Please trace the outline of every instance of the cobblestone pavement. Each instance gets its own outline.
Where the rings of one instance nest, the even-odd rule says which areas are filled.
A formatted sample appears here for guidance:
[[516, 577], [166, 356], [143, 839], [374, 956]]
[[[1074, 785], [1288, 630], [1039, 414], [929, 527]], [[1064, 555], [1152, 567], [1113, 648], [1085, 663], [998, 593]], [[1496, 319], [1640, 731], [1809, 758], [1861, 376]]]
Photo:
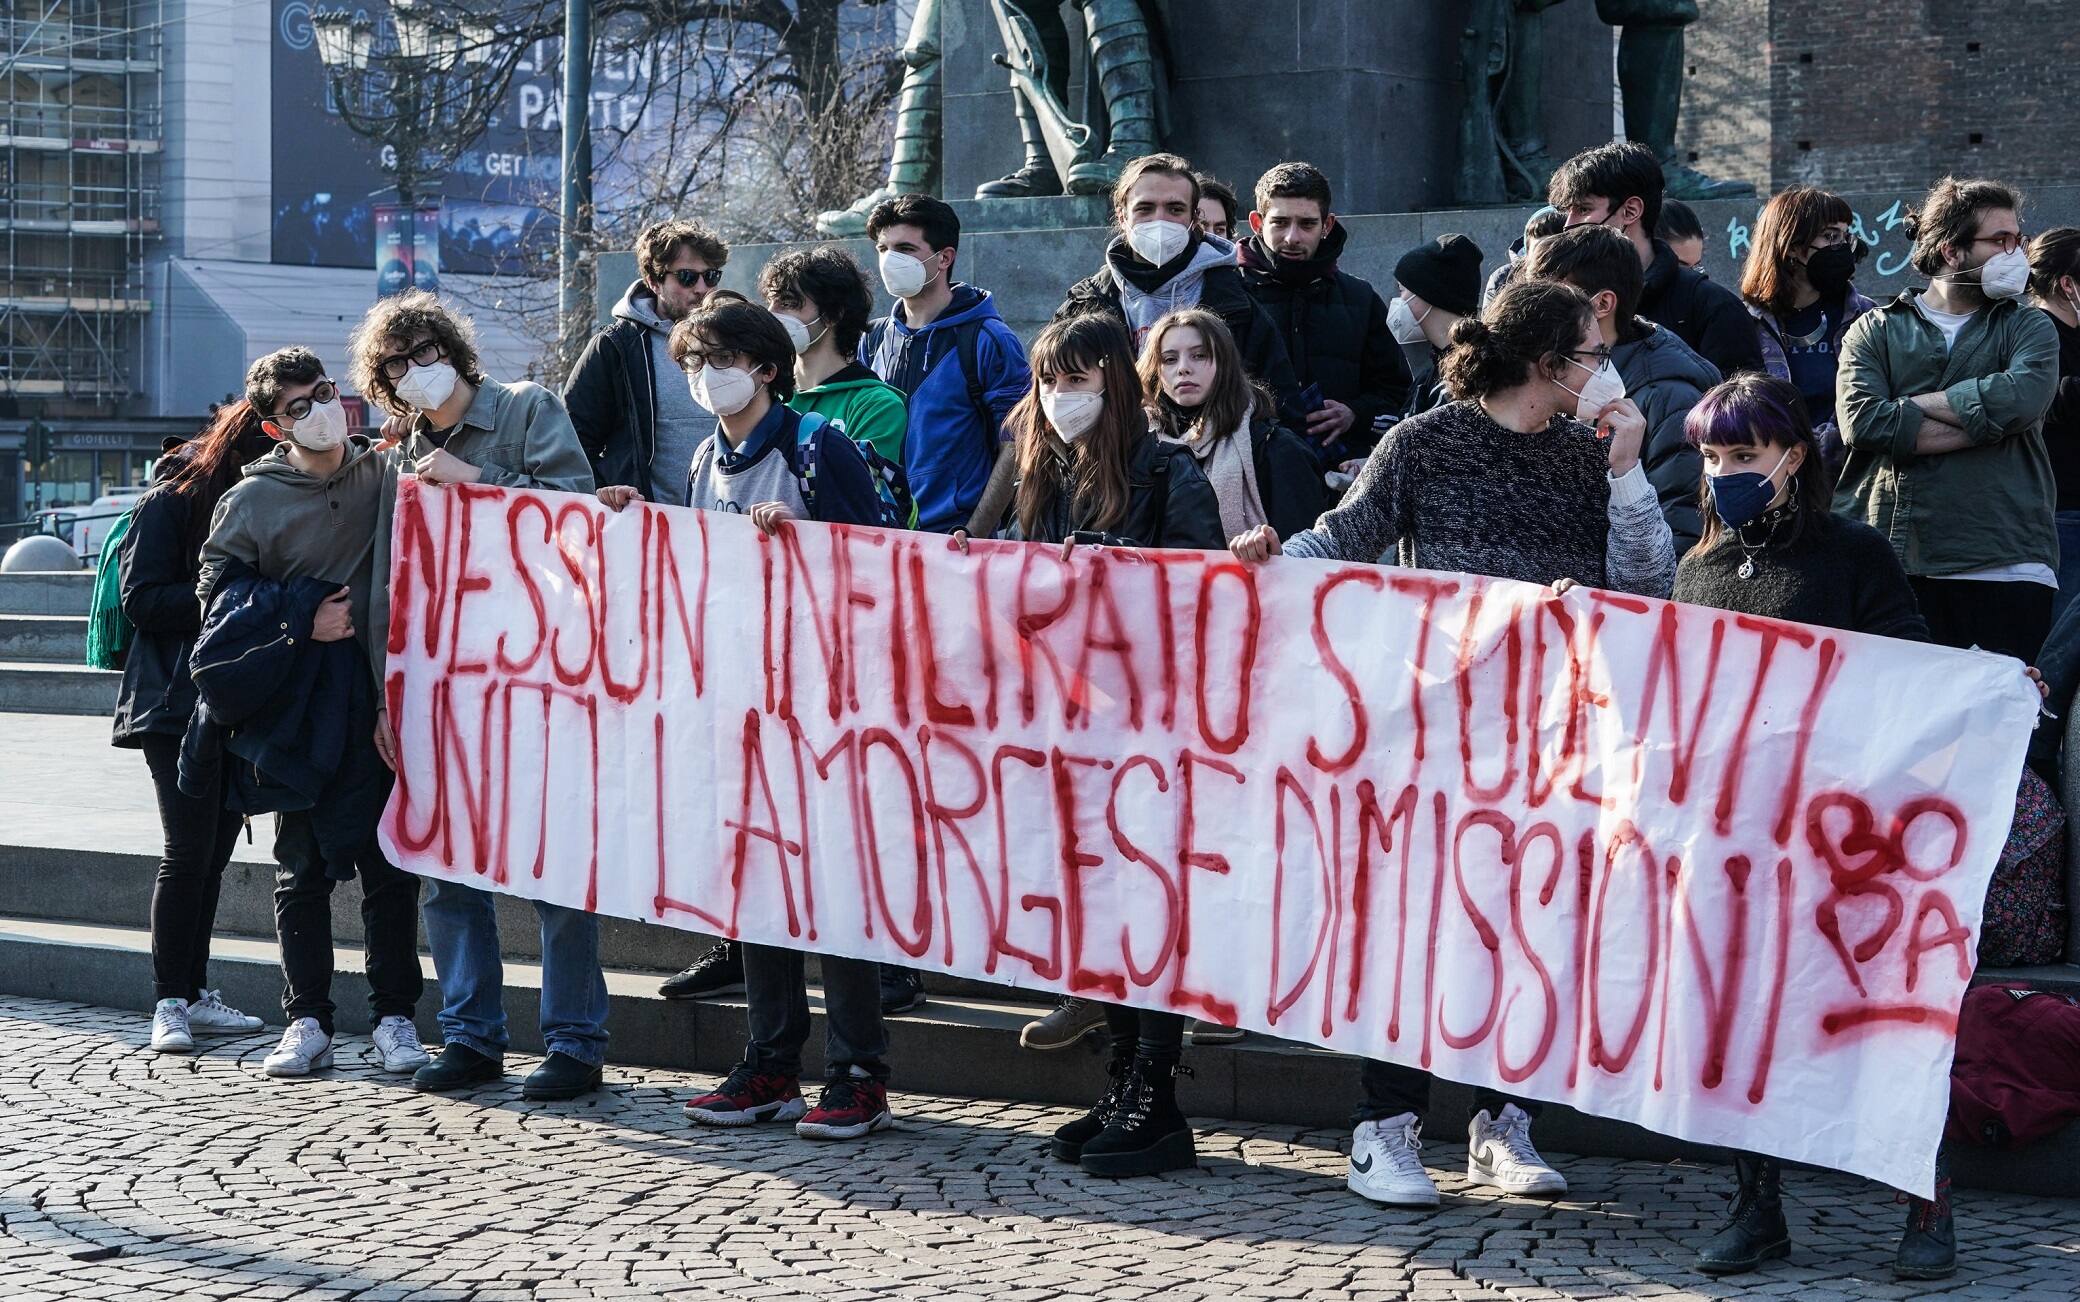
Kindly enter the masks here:
[[857, 1145], [811, 1145], [782, 1128], [702, 1132], [682, 1123], [678, 1104], [709, 1077], [614, 1067], [611, 1088], [573, 1105], [520, 1102], [516, 1082], [468, 1097], [423, 1097], [378, 1069], [368, 1040], [346, 1037], [334, 1072], [304, 1081], [270, 1081], [257, 1071], [271, 1032], [226, 1041], [193, 1058], [150, 1054], [144, 1016], [70, 1004], [0, 998], [0, 1299], [125, 1298], [573, 1299], [650, 1297], [781, 1299], [1321, 1298], [1794, 1297], [1800, 1302], [1857, 1297], [2065, 1298], [2080, 1295], [2080, 1203], [1968, 1194], [1960, 1209], [1963, 1270], [1939, 1286], [1898, 1286], [1885, 1271], [1901, 1213], [1884, 1192], [1851, 1179], [1800, 1174], [1793, 1181], [1794, 1262], [1725, 1282], [1688, 1271], [1689, 1245], [1723, 1210], [1721, 1171], [1586, 1157], [1561, 1160], [1574, 1192], [1559, 1204], [1505, 1199], [1466, 1189], [1461, 1144], [1427, 1147], [1447, 1202], [1431, 1216], [1387, 1212], [1344, 1191], [1344, 1133], [1237, 1124], [1200, 1132], [1201, 1169], [1167, 1178], [1105, 1183], [1048, 1160], [1042, 1138], [1066, 1115], [1056, 1109], [899, 1094], [900, 1128]]

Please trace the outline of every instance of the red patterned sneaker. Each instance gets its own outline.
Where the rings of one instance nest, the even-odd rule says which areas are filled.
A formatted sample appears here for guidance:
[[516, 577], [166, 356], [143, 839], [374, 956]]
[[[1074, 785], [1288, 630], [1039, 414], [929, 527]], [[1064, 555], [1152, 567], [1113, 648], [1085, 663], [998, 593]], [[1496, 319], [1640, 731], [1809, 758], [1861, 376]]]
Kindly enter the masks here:
[[684, 1103], [684, 1112], [696, 1124], [726, 1127], [748, 1126], [763, 1120], [794, 1121], [804, 1116], [807, 1108], [796, 1077], [757, 1070], [747, 1063], [740, 1063], [716, 1090]]
[[893, 1125], [893, 1116], [888, 1106], [885, 1085], [854, 1068], [852, 1073], [828, 1081], [818, 1104], [796, 1126], [797, 1135], [813, 1139], [855, 1139]]

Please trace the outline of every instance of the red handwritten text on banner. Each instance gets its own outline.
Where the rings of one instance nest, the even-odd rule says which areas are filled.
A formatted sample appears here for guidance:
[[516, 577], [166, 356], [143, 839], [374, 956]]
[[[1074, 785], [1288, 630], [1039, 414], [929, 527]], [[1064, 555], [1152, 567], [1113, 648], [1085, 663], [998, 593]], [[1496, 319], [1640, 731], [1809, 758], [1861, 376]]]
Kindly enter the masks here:
[[[965, 557], [938, 536], [800, 525], [767, 539], [742, 518], [651, 507], [613, 514], [588, 498], [404, 482], [397, 517], [386, 689], [404, 760], [382, 831], [387, 850], [413, 872], [638, 919], [1186, 1012], [1486, 1083], [1703, 1142], [1735, 1144], [1928, 1190], [1957, 1013], [1971, 969], [1984, 889], [2007, 826], [2034, 700], [2014, 662], [1617, 595], [1426, 572], [1281, 560], [1248, 569], [1219, 554], [1082, 550], [1066, 565], [1049, 549], [980, 543]], [[1815, 1122], [1865, 1111], [1868, 1126]]]

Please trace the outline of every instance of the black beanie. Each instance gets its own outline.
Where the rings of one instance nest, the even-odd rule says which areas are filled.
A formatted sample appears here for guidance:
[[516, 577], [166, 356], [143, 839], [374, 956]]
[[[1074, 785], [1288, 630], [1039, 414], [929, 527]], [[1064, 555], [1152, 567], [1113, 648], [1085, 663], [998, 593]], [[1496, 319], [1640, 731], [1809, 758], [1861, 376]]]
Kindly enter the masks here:
[[1470, 238], [1457, 233], [1441, 236], [1432, 243], [1419, 246], [1404, 254], [1396, 264], [1394, 278], [1399, 284], [1430, 305], [1459, 316], [1477, 315], [1481, 282], [1482, 251]]

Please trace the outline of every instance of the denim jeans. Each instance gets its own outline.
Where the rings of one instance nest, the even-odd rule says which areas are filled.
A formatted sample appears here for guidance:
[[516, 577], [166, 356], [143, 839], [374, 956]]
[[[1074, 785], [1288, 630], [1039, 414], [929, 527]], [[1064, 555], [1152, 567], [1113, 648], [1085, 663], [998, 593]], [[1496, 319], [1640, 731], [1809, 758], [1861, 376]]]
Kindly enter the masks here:
[[[810, 1030], [803, 951], [752, 944], [742, 946], [747, 993], [749, 1038], [743, 1060], [758, 1070], [799, 1077], [800, 1055]], [[832, 1080], [853, 1065], [880, 1080], [887, 1080], [887, 1035], [880, 1008], [880, 964], [825, 954], [820, 957], [826, 1009], [825, 1073]]]
[[[431, 880], [422, 912], [442, 996], [439, 1019], [444, 1043], [459, 1043], [493, 1058], [502, 1058], [509, 1043], [503, 995], [503, 970], [493, 894], [457, 883]], [[605, 1062], [609, 997], [599, 958], [597, 915], [536, 901], [541, 931], [542, 970], [539, 1027], [546, 1048], [595, 1067]]]
[[2060, 510], [2055, 513], [2055, 526], [2060, 555], [2057, 573], [2059, 584], [2054, 604], [2053, 624], [2080, 591], [2080, 510]]

